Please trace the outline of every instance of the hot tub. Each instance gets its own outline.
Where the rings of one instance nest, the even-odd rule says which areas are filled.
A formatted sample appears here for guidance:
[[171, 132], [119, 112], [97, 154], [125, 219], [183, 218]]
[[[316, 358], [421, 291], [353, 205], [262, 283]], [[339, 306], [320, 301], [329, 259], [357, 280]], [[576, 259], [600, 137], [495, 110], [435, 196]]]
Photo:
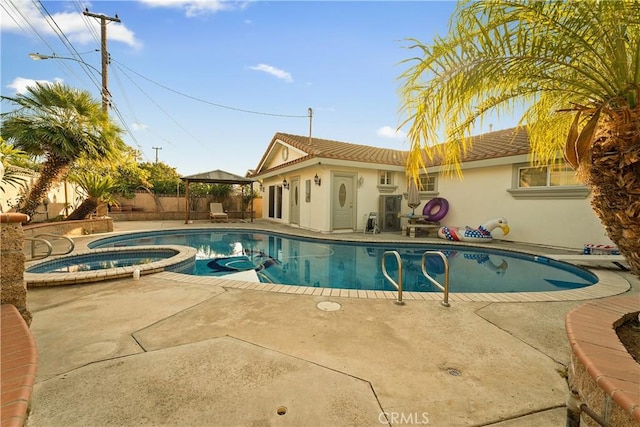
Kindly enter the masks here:
[[189, 247], [177, 245], [163, 245], [159, 246], [146, 246], [111, 248], [90, 250], [56, 258], [32, 264], [25, 270], [24, 279], [29, 287], [51, 286], [87, 283], [129, 277], [133, 277], [136, 270], [142, 275], [150, 274], [163, 271], [171, 271], [181, 273], [188, 273], [195, 267], [196, 249]]

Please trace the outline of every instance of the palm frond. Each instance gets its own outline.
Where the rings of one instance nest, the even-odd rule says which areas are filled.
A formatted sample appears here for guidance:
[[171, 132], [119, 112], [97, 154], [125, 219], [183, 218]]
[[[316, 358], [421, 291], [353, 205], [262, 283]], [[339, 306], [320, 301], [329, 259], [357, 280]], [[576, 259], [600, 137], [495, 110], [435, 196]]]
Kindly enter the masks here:
[[[463, 153], [468, 149], [469, 136], [475, 126], [490, 114], [510, 114], [516, 111], [524, 111], [520, 123], [541, 130], [546, 141], [534, 136], [532, 146], [538, 158], [550, 158], [561, 150], [574, 115], [559, 112], [577, 105], [586, 105], [596, 111], [598, 105], [613, 105], [621, 101], [633, 107], [638, 101], [638, 83], [640, 76], [640, 32], [637, 24], [640, 20], [640, 7], [632, 0], [610, 2], [588, 1], [549, 2], [510, 0], [461, 1], [454, 14], [449, 34], [435, 38], [428, 46], [414, 39], [408, 39], [408, 49], [418, 51], [422, 54], [406, 61], [411, 66], [400, 75], [401, 114], [405, 117], [400, 127], [409, 126], [408, 135], [411, 145], [409, 163], [414, 171], [419, 162], [414, 156], [423, 156], [417, 146], [433, 151], [451, 164], [450, 170], [459, 172], [458, 164]], [[586, 125], [589, 116], [580, 121], [580, 127]], [[438, 140], [446, 143], [437, 146]]]

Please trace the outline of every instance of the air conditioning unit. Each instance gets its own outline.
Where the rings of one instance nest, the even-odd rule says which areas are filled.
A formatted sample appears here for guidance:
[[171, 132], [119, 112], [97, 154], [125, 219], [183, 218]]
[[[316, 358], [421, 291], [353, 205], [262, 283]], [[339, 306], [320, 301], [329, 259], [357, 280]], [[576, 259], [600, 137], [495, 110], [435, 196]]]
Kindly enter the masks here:
[[401, 212], [402, 195], [380, 195], [379, 208], [380, 218], [378, 219], [380, 231], [401, 231], [400, 211]]

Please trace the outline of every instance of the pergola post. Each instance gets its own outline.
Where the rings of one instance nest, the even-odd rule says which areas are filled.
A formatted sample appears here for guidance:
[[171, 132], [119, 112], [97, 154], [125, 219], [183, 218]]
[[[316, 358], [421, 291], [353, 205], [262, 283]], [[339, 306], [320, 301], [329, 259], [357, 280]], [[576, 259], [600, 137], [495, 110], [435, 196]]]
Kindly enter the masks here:
[[190, 190], [189, 181], [187, 178], [185, 181], [185, 224], [188, 224], [190, 219], [190, 211], [189, 206]]

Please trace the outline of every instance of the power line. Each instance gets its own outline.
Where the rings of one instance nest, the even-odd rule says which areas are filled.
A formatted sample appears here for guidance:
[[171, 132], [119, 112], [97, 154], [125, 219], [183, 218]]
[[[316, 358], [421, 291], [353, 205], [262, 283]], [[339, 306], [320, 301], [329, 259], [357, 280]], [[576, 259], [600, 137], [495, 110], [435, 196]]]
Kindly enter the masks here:
[[253, 111], [211, 102], [203, 99], [192, 96], [170, 88], [147, 77], [130, 68], [118, 61], [114, 60], [113, 61], [140, 77], [164, 89], [190, 99], [217, 107], [240, 112], [259, 115], [292, 118], [308, 118], [308, 115], [292, 115], [263, 112]]
[[74, 0], [75, 9], [76, 9], [82, 18], [85, 25], [92, 36], [96, 44], [100, 44], [100, 36], [97, 31], [94, 25], [91, 24], [92, 21], [83, 13], [87, 6], [82, 5], [79, 0]]
[[130, 76], [126, 73], [118, 66], [119, 62], [114, 60], [116, 64], [116, 69], [122, 72], [122, 73], [133, 85], [139, 89], [141, 93], [145, 96], [161, 111], [172, 121], [179, 127], [188, 135], [192, 138], [197, 142], [203, 146], [206, 146], [197, 138], [186, 128], [178, 122], [176, 121], [174, 117], [170, 114], [163, 108], [152, 98], [134, 81], [132, 80]]
[[38, 0], [37, 3], [39, 10], [55, 34], [56, 34], [63, 44], [68, 50], [72, 57], [76, 59], [81, 64], [83, 69], [89, 78], [96, 87], [101, 88], [100, 82], [97, 81], [87, 65], [83, 61], [81, 56], [67, 37], [44, 5], [42, 1]]

